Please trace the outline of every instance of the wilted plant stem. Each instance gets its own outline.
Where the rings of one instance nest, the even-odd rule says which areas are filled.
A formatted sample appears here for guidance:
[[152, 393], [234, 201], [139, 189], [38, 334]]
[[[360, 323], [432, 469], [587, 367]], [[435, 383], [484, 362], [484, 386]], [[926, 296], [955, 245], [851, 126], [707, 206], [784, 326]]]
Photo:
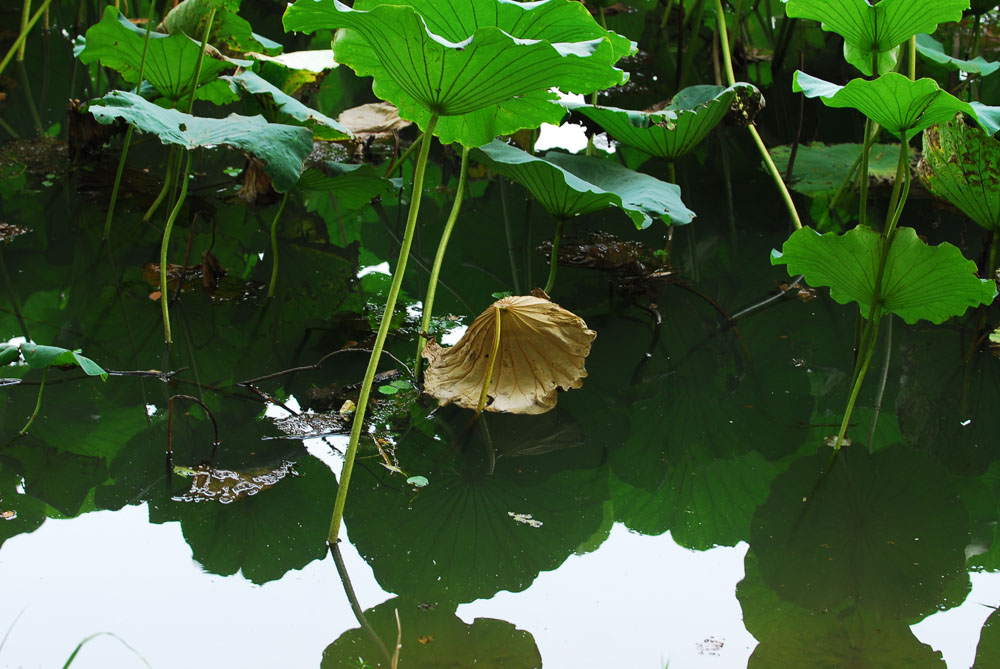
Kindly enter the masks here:
[[351, 475], [358, 448], [368, 402], [375, 375], [391, 322], [413, 238], [422, 195], [424, 178], [431, 140], [438, 118], [436, 114], [431, 116], [424, 134], [414, 172], [413, 188], [406, 226], [386, 304], [363, 381], [352, 424], [350, 439], [339, 483], [327, 541], [333, 545], [338, 539]]
[[448, 218], [445, 224], [432, 267], [425, 299], [418, 342], [415, 366], [416, 375], [418, 379], [422, 366], [421, 354], [426, 342], [424, 335], [428, 334], [432, 315], [437, 285], [447, 246], [462, 205], [467, 179], [469, 156], [469, 148], [463, 146], [459, 181], [455, 198]]
[[[795, 228], [801, 230], [802, 224], [791, 196], [764, 143], [751, 119], [747, 127], [759, 151], [771, 177], [777, 187], [788, 210]], [[721, 0], [714, 0], [725, 73], [729, 87], [734, 86], [736, 82], [732, 62], [724, 11]]]
[[279, 206], [278, 210], [272, 222], [270, 229], [270, 236], [273, 262], [267, 297], [274, 298], [279, 266], [279, 260], [277, 242], [277, 230], [289, 197], [289, 192], [286, 191]]
[[[103, 234], [103, 240], [108, 238], [117, 200], [120, 184], [135, 126], [129, 125], [123, 144], [111, 196]], [[156, 6], [155, 0], [151, 2], [149, 16], [147, 21], [145, 38], [138, 75], [137, 90], [141, 89], [152, 24]]]

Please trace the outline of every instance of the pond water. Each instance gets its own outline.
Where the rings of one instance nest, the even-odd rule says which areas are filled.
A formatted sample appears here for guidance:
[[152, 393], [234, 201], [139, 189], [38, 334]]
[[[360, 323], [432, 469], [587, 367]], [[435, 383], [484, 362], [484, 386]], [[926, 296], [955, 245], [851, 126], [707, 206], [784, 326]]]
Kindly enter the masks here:
[[[973, 345], [977, 328], [997, 320], [995, 311], [971, 312], [942, 326], [892, 323], [852, 419], [851, 444], [835, 457], [826, 440], [841, 422], [852, 370], [857, 309], [836, 304], [825, 290], [800, 290], [768, 256], [788, 235], [785, 211], [755, 159], [733, 160], [733, 224], [718, 161], [702, 153], [676, 165], [685, 202], [699, 218], [672, 236], [670, 281], [562, 266], [552, 297], [597, 331], [583, 388], [560, 394], [557, 409], [541, 416], [486, 415], [469, 429], [470, 412], [434, 404], [404, 385], [379, 392], [348, 497], [343, 548], [346, 571], [364, 614], [390, 649], [399, 629], [403, 667], [836, 667], [996, 666], [997, 632], [987, 619], [1000, 603], [1000, 412], [1000, 360]], [[265, 298], [273, 260], [268, 230], [278, 205], [247, 206], [237, 198], [242, 157], [219, 149], [198, 154], [190, 210], [175, 229], [170, 261], [196, 266], [171, 307], [176, 342], [164, 347], [158, 287], [145, 266], [158, 261], [162, 220], [140, 221], [158, 188], [166, 152], [147, 138], [136, 147], [108, 244], [101, 238], [117, 149], [70, 166], [64, 145], [37, 140], [3, 145], [0, 221], [28, 231], [1, 246], [0, 339], [78, 348], [113, 374], [106, 382], [57, 368], [46, 374], [37, 417], [25, 437], [14, 439], [38, 403], [42, 373], [9, 367], [0, 412], [0, 667], [58, 667], [85, 639], [73, 667], [388, 666], [360, 627], [325, 542], [345, 445], [343, 402], [355, 396], [381, 310], [410, 192], [384, 194], [376, 207], [352, 211], [324, 192], [293, 196], [280, 228], [277, 296]], [[502, 291], [526, 292], [545, 280], [547, 260], [534, 249], [552, 235], [553, 223], [519, 185], [475, 178], [443, 270], [435, 328], [450, 342]], [[457, 181], [457, 156], [436, 150], [415, 247], [383, 369], [404, 377], [412, 361], [429, 268]], [[923, 199], [907, 209], [905, 222], [935, 242], [950, 240], [972, 259], [981, 252], [980, 234]], [[73, 73], [33, 64], [22, 81], [39, 82], [43, 127], [59, 123]], [[600, 230], [662, 248], [666, 228], [639, 231], [618, 211], [572, 221], [569, 236]], [[10, 101], [2, 113], [19, 134], [32, 135], [30, 113]], [[210, 252], [226, 274], [215, 286], [202, 283]], [[734, 132], [725, 142], [733, 156], [752, 155], [749, 141]], [[68, 58], [69, 42], [53, 37], [51, 58]], [[665, 175], [666, 166], [653, 161], [642, 168]]]

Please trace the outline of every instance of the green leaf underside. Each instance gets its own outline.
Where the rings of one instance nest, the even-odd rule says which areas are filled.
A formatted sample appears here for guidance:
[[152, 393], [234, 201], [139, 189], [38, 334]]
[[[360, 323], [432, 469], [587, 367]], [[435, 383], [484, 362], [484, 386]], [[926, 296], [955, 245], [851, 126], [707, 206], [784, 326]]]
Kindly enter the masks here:
[[600, 28], [579, 3], [561, 0], [524, 5], [483, 0], [462, 3], [457, 0], [401, 0], [395, 5], [381, 4], [376, 0], [357, 3], [354, 10], [338, 2], [299, 0], [284, 15], [285, 30], [311, 31], [327, 28], [348, 28], [339, 32], [334, 44], [335, 58], [363, 76], [374, 76], [373, 92], [399, 107], [400, 116], [425, 129], [432, 114], [442, 116], [435, 133], [443, 143], [459, 142], [467, 146], [483, 145], [498, 135], [539, 126], [542, 122], [558, 123], [565, 112], [548, 90], [554, 86], [568, 92], [586, 93], [624, 83], [628, 76], [612, 64], [633, 49], [630, 41]]
[[944, 66], [951, 70], [959, 70], [984, 76], [988, 76], [1000, 68], [1000, 63], [987, 61], [980, 56], [969, 60], [954, 58], [946, 54], [942, 44], [926, 34], [917, 34], [916, 39], [916, 46], [917, 52], [927, 59]]
[[[997, 292], [994, 282], [977, 278], [975, 263], [965, 258], [956, 246], [946, 243], [931, 247], [921, 241], [912, 228], [900, 227], [896, 232], [886, 260], [882, 283], [881, 309], [898, 315], [911, 325], [923, 318], [937, 325], [951, 317], [963, 314], [967, 308], [991, 303]], [[831, 233], [820, 235], [810, 228], [797, 229], [785, 243], [781, 252], [772, 251], [772, 265], [785, 264], [790, 275], [803, 274], [810, 285], [831, 287], [831, 298], [841, 304], [858, 302], [863, 316], [868, 316], [874, 295], [874, 285], [884, 237], [869, 227], [857, 227], [842, 235]]]
[[658, 112], [646, 112], [580, 104], [567, 106], [599, 124], [616, 140], [662, 158], [673, 160], [689, 152], [699, 144], [724, 117], [729, 110], [738, 87], [754, 88], [748, 84], [738, 84], [732, 87], [701, 85], [688, 87], [679, 92], [668, 106]]
[[[789, 187], [797, 192], [810, 196], [835, 192], [843, 179], [860, 155], [862, 148], [862, 144], [837, 144], [825, 145], [819, 141], [812, 144], [799, 146]], [[894, 178], [898, 166], [899, 144], [874, 144], [869, 155], [869, 178], [889, 180]], [[779, 171], [784, 174], [787, 168], [791, 147], [784, 144], [768, 150]]]
[[844, 58], [867, 76], [871, 76], [873, 59], [877, 53], [879, 73], [891, 72], [896, 66], [896, 55], [894, 48], [917, 33], [933, 33], [938, 24], [961, 20], [963, 10], [969, 7], [969, 0], [883, 0], [873, 7], [865, 0], [789, 0], [785, 6], [786, 15], [791, 18], [805, 18], [822, 22], [822, 29], [840, 34], [844, 39]]
[[899, 137], [904, 131], [907, 140], [931, 125], [948, 120], [960, 111], [970, 115], [990, 134], [995, 134], [1000, 127], [995, 116], [996, 109], [964, 102], [941, 89], [934, 80], [927, 78], [912, 81], [900, 74], [892, 72], [885, 74], [874, 80], [853, 79], [844, 86], [833, 84], [796, 70], [793, 79], [793, 91], [802, 93], [807, 97], [820, 97], [825, 106], [856, 109]]
[[397, 188], [393, 182], [381, 176], [380, 171], [372, 165], [336, 163], [331, 161], [324, 163], [323, 170], [312, 168], [306, 170], [299, 179], [298, 187], [309, 190], [332, 191], [340, 206], [352, 211], [361, 209], [376, 197], [390, 193]]
[[352, 137], [353, 133], [335, 120], [307, 106], [298, 100], [288, 95], [275, 86], [252, 71], [247, 70], [228, 78], [233, 82], [253, 95], [270, 96], [278, 110], [282, 113], [313, 128], [313, 133], [316, 138], [326, 140], [340, 140]]
[[987, 135], [978, 128], [969, 126], [961, 119], [955, 119], [929, 127], [923, 134], [923, 158], [918, 169], [922, 181], [931, 193], [950, 202], [982, 227], [991, 230], [1000, 229], [1000, 142]]
[[692, 221], [695, 215], [681, 201], [679, 187], [599, 158], [566, 154], [552, 151], [539, 158], [497, 140], [474, 151], [474, 158], [491, 169], [524, 185], [554, 218], [564, 219], [614, 206], [623, 210], [639, 228], [649, 227], [653, 217], [660, 217], [669, 223], [686, 224]]
[[100, 376], [103, 380], [107, 380], [108, 375], [106, 371], [90, 359], [80, 355], [78, 351], [74, 351], [58, 347], [38, 345], [29, 342], [21, 345], [21, 352], [27, 365], [34, 369], [43, 369], [48, 367], [71, 366], [79, 366], [88, 376]]
[[279, 192], [285, 192], [294, 187], [303, 169], [303, 161], [312, 148], [312, 132], [309, 128], [269, 123], [261, 116], [248, 117], [232, 114], [223, 119], [202, 118], [159, 107], [134, 94], [116, 91], [102, 99], [103, 105], [95, 104], [90, 106], [90, 111], [99, 122], [107, 124], [120, 117], [141, 131], [155, 133], [164, 144], [175, 144], [188, 149], [225, 145], [241, 149], [256, 156], [262, 163], [265, 171], [272, 179], [274, 188]]
[[[146, 34], [145, 29], [136, 26], [110, 4], [105, 10], [102, 20], [87, 31], [85, 47], [78, 54], [80, 61], [86, 65], [100, 60], [101, 64], [116, 70], [131, 84], [137, 83]], [[164, 97], [175, 103], [189, 94], [200, 51], [200, 44], [183, 34], [168, 35], [151, 31], [143, 76]], [[199, 87], [214, 82], [220, 74], [240, 66], [248, 67], [252, 62], [226, 59], [205, 58], [199, 78]], [[237, 99], [233, 93], [226, 99], [218, 99], [219, 88], [215, 87], [214, 96], [200, 96], [218, 103], [228, 103]]]

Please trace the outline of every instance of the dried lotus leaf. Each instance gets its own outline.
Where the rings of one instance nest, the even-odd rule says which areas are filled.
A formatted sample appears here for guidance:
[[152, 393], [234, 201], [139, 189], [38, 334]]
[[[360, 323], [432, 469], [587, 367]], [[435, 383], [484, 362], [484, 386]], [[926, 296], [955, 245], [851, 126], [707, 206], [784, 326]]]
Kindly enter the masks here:
[[497, 301], [476, 318], [460, 341], [450, 348], [441, 348], [432, 339], [422, 353], [428, 361], [423, 390], [442, 404], [454, 403], [463, 408], [476, 409], [490, 366], [489, 358], [493, 348], [498, 310], [500, 325], [500, 337], [488, 391], [491, 401], [486, 407], [487, 411], [526, 414], [542, 414], [556, 407], [558, 389], [580, 388], [587, 373], [584, 364], [596, 334], [581, 318], [546, 299], [530, 296], [510, 296]]

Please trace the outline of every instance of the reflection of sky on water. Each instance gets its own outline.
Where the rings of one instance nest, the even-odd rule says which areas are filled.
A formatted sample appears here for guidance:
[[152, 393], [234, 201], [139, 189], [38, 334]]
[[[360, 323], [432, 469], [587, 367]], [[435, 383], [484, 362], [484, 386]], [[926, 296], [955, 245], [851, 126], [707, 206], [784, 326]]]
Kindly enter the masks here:
[[[152, 666], [228, 667], [317, 666], [323, 649], [345, 630], [357, 627], [331, 561], [316, 562], [264, 586], [253, 586], [239, 576], [221, 577], [203, 572], [193, 560], [177, 523], [149, 526], [145, 506], [86, 514], [74, 520], [47, 520], [38, 531], [9, 539], [0, 553], [0, 568], [6, 574], [0, 586], [0, 627], [12, 629], [0, 655], [0, 667], [60, 667], [81, 639], [96, 632], [112, 631], [143, 654]], [[668, 535], [649, 537], [634, 534], [617, 524], [606, 542], [594, 553], [570, 557], [558, 571], [542, 573], [524, 593], [504, 593], [459, 607], [459, 617], [470, 623], [474, 617], [498, 617], [532, 633], [548, 669], [600, 667], [692, 667], [743, 667], [756, 642], [743, 628], [734, 589], [742, 574], [746, 544], [699, 553], [677, 546]], [[1000, 574], [972, 574], [972, 593], [961, 607], [933, 615], [914, 629], [919, 639], [944, 652], [951, 669], [970, 666], [981, 624], [1000, 598]], [[140, 667], [144, 664], [112, 637], [99, 637], [85, 646], [73, 665], [75, 669]], [[347, 544], [344, 556], [361, 604], [367, 609], [388, 598], [354, 549]], [[94, 580], [99, 574], [114, 574], [113, 580]]]

